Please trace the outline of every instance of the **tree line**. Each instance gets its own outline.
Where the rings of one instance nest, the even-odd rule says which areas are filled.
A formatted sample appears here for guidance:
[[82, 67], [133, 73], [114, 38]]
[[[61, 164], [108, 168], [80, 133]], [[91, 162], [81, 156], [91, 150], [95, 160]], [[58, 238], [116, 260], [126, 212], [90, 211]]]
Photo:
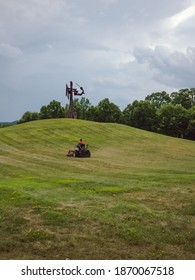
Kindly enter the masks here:
[[[142, 129], [171, 136], [193, 140], [195, 140], [195, 88], [189, 89], [182, 89], [177, 92], [173, 92], [169, 94], [164, 91], [160, 92], [156, 92], [146, 96], [144, 100], [136, 100], [126, 106], [125, 110], [120, 110], [119, 106], [113, 103], [107, 98], [100, 101], [97, 106], [91, 104], [88, 98], [74, 99], [74, 108], [78, 119], [88, 120], [97, 122], [118, 123], [123, 124]], [[40, 112], [32, 112], [28, 111], [24, 113], [18, 123], [22, 123], [34, 120], [56, 118], [64, 118], [67, 114], [69, 105], [67, 103], [64, 108], [59, 101], [53, 100], [47, 105], [45, 105], [40, 108]]]

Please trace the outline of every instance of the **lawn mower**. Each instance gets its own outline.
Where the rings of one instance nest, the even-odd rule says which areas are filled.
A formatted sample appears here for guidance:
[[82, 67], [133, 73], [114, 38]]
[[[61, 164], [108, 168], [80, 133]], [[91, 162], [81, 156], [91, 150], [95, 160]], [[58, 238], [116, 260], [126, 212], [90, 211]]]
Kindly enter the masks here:
[[91, 154], [88, 144], [86, 145], [82, 144], [84, 145], [76, 145], [74, 150], [69, 150], [67, 154], [68, 157], [82, 157], [82, 158], [86, 157], [90, 157], [91, 155]]

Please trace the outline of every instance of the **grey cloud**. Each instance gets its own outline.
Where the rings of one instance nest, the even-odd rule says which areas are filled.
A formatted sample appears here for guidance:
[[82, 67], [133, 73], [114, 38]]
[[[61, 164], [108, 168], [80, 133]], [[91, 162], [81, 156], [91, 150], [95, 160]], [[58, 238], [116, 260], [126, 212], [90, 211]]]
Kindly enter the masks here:
[[135, 48], [134, 53], [135, 57], [138, 63], [148, 65], [150, 71], [152, 71], [154, 79], [166, 85], [174, 87], [189, 87], [193, 86], [194, 82], [195, 68], [195, 47], [188, 47], [185, 52], [177, 51], [172, 51], [168, 48], [163, 46], [158, 46], [153, 49], [151, 48]]
[[[168, 23], [171, 18], [192, 5], [193, 0], [166, 0], [162, 2], [154, 0], [98, 0], [94, 1], [88, 0], [21, 0], [0, 1], [0, 98], [7, 101], [0, 103], [0, 121], [13, 120], [18, 117], [19, 113], [23, 114], [25, 110], [39, 110], [40, 106], [46, 104], [53, 98], [65, 103], [64, 87], [70, 80], [82, 84], [91, 103], [97, 102], [106, 97], [119, 104], [123, 107], [129, 102], [157, 90], [168, 90], [185, 85], [189, 87], [193, 84], [194, 68], [194, 24], [192, 18], [183, 22], [175, 28], [171, 28]], [[4, 107], [15, 99], [15, 107], [10, 111]], [[163, 45], [169, 46], [167, 49]]]

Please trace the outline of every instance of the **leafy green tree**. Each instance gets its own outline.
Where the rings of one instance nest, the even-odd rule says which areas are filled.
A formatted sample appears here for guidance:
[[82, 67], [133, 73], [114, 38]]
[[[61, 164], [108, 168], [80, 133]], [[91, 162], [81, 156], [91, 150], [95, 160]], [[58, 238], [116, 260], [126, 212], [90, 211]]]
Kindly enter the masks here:
[[195, 106], [195, 88], [191, 88], [189, 91], [189, 95], [191, 99], [191, 105], [194, 106]]
[[79, 99], [74, 99], [74, 110], [75, 110], [77, 114], [77, 118], [80, 119], [81, 119], [85, 120], [87, 117], [87, 112], [89, 109], [91, 105], [91, 104], [88, 98], [86, 98], [82, 97], [79, 101]]
[[159, 132], [170, 136], [179, 137], [183, 138], [186, 137], [188, 125], [189, 125], [189, 114], [187, 109], [185, 108], [180, 104], [175, 105], [171, 104], [166, 104], [160, 108], [158, 112], [159, 120]]
[[39, 118], [39, 113], [37, 112], [32, 112], [31, 116], [31, 120], [38, 120]]
[[31, 121], [31, 112], [30, 111], [26, 111], [22, 116], [20, 120], [19, 119], [18, 123], [22, 123]]
[[195, 140], [195, 105], [191, 107], [188, 112], [189, 112], [189, 124], [187, 130], [188, 135], [188, 139], [193, 140]]
[[51, 101], [46, 107], [45, 105], [41, 107], [40, 112], [40, 119], [44, 119], [57, 118], [63, 118], [65, 115], [65, 110], [61, 105], [61, 103], [55, 100]]
[[191, 140], [195, 140], [195, 120], [190, 120], [188, 128], [188, 137], [187, 138]]
[[47, 119], [51, 118], [51, 117], [48, 106], [44, 105], [40, 108], [40, 119]]
[[97, 107], [97, 118], [99, 122], [103, 122], [116, 123], [118, 122], [121, 116], [121, 112], [119, 107], [113, 103], [108, 100], [110, 99], [106, 98], [99, 102], [99, 103]]
[[64, 116], [66, 117], [68, 113], [69, 107], [69, 105], [67, 103], [64, 108]]
[[35, 120], [38, 120], [39, 118], [39, 113], [35, 112], [26, 111], [22, 116], [20, 120], [19, 119], [18, 123], [23, 123]]
[[157, 108], [161, 108], [161, 106], [170, 102], [171, 102], [171, 98], [170, 98], [169, 94], [164, 91], [160, 92], [152, 93], [151, 95], [147, 95], [145, 99], [145, 101], [149, 101], [152, 104]]
[[180, 92], [173, 92], [171, 95], [172, 104], [177, 105], [175, 104], [179, 104], [181, 105], [185, 108], [188, 109], [195, 105], [195, 89], [193, 88], [191, 89], [182, 89], [178, 91]]
[[60, 118], [64, 117], [64, 109], [61, 105], [61, 103], [55, 100], [54, 100], [50, 102], [48, 106], [47, 105], [51, 118]]
[[152, 131], [156, 131], [157, 119], [156, 107], [148, 101], [139, 101], [135, 100], [131, 105], [130, 103], [124, 110], [122, 114], [123, 116], [122, 118], [124, 123], [128, 125], [142, 129]]
[[93, 105], [89, 107], [86, 113], [86, 119], [92, 121], [99, 121], [98, 118], [98, 108], [97, 106], [93, 106]]

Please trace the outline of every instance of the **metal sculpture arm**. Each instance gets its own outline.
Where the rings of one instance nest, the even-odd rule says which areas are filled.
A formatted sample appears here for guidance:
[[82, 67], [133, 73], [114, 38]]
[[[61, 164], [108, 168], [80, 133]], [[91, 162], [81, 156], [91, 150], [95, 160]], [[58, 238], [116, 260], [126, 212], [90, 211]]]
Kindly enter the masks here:
[[81, 92], [82, 93], [78, 93], [78, 90], [77, 93], [74, 95], [80, 95], [80, 96], [84, 94], [85, 94], [83, 87], [82, 87], [76, 83], [76, 85], [80, 88]]

